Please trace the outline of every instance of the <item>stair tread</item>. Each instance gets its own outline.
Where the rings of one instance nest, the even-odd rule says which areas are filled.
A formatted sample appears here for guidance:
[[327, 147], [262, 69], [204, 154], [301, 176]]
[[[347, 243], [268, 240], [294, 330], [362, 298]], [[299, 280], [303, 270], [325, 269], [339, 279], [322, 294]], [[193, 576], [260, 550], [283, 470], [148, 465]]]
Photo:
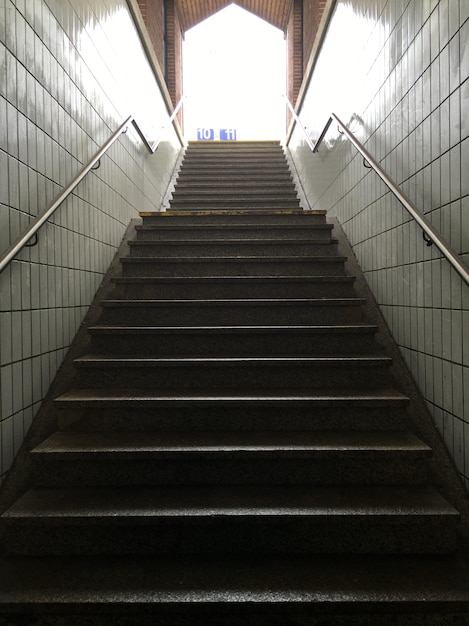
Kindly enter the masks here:
[[159, 389], [111, 388], [107, 387], [99, 389], [72, 389], [56, 398], [56, 402], [66, 404], [87, 402], [104, 406], [131, 405], [143, 406], [164, 405], [214, 406], [237, 405], [270, 405], [283, 404], [287, 406], [308, 403], [323, 405], [350, 404], [361, 406], [371, 404], [379, 405], [391, 403], [399, 406], [408, 404], [408, 397], [392, 388], [370, 390], [366, 389], [306, 389], [278, 390], [274, 393], [270, 390], [257, 390], [253, 393], [226, 391], [220, 390], [207, 392], [181, 389], [173, 393]]
[[212, 517], [216, 515], [242, 517], [263, 516], [279, 518], [284, 516], [341, 517], [349, 518], [375, 516], [396, 518], [414, 516], [441, 516], [459, 518], [459, 513], [433, 488], [425, 486], [358, 486], [354, 485], [318, 487], [314, 485], [236, 486], [231, 485], [213, 486], [200, 485], [192, 486], [177, 485], [173, 487], [98, 487], [34, 488], [26, 492], [4, 515], [5, 520], [57, 518], [89, 519], [92, 524], [99, 518], [111, 518], [119, 524], [126, 519], [152, 519], [171, 516], [196, 517]]
[[431, 454], [431, 449], [417, 437], [408, 431], [279, 431], [261, 432], [218, 431], [198, 432], [163, 432], [159, 433], [119, 432], [56, 432], [33, 450], [33, 455], [45, 457], [69, 456], [71, 461], [78, 454], [99, 454], [119, 453], [124, 455], [167, 454], [189, 453], [196, 455], [226, 456], [237, 452], [244, 457], [246, 453], [258, 455], [298, 452], [313, 453], [387, 453], [406, 452], [427, 456]]
[[172, 326], [142, 326], [120, 325], [100, 325], [89, 327], [88, 332], [92, 334], [190, 334], [202, 333], [212, 335], [219, 334], [276, 334], [280, 333], [295, 334], [309, 333], [314, 334], [343, 334], [351, 333], [362, 334], [373, 333], [377, 331], [378, 327], [370, 324], [351, 324], [347, 325], [287, 325], [251, 326], [192, 326], [188, 327]]
[[115, 614], [117, 608], [140, 613], [162, 610], [179, 603], [192, 613], [216, 606], [231, 611], [245, 611], [251, 616], [264, 608], [280, 615], [288, 608], [304, 607], [310, 611], [332, 611], [335, 615], [342, 610], [353, 609], [354, 613], [370, 612], [370, 603], [381, 611], [393, 611], [406, 605], [406, 610], [424, 611], [439, 610], [442, 602], [447, 602], [452, 610], [466, 610], [469, 602], [469, 567], [461, 558], [444, 556], [388, 556], [378, 558], [361, 554], [360, 559], [344, 556], [306, 556], [205, 556], [201, 558], [177, 555], [140, 557], [64, 557], [4, 559], [0, 568], [0, 606], [27, 606], [29, 611], [43, 614], [51, 605], [57, 612], [86, 604], [89, 609], [98, 608], [100, 612]]
[[166, 306], [170, 305], [180, 307], [189, 306], [207, 307], [235, 305], [240, 307], [245, 306], [263, 306], [267, 307], [304, 305], [317, 306], [333, 306], [355, 304], [353, 305], [362, 304], [366, 302], [365, 298], [353, 297], [330, 298], [246, 298], [224, 299], [204, 299], [202, 300], [190, 299], [109, 299], [101, 301], [101, 306], [106, 307], [114, 306], [115, 307], [124, 306], [128, 307], [147, 306]]
[[[184, 176], [182, 172], [178, 178], [176, 189], [174, 191], [175, 193], [185, 189], [191, 184], [198, 188], [202, 189], [204, 188], [212, 191], [213, 187], [205, 179], [195, 180], [191, 183], [183, 182]], [[235, 181], [232, 184], [230, 181], [230, 189], [235, 188], [245, 188], [255, 190], [262, 186], [262, 177], [260, 176], [258, 181], [254, 181], [251, 179]], [[267, 190], [276, 189], [285, 190], [286, 188], [295, 190], [294, 182], [286, 182], [284, 180], [269, 180], [267, 184], [263, 187]], [[226, 188], [226, 182], [224, 185], [220, 180], [220, 189]]]
[[[293, 225], [287, 224], [273, 224], [265, 225], [244, 223], [240, 221], [229, 226], [230, 230], [260, 230], [265, 231], [266, 229], [273, 230], [280, 230], [283, 232], [293, 230], [308, 230], [317, 231], [325, 230], [329, 231], [333, 230], [333, 224], [328, 223], [308, 224], [297, 224]], [[136, 225], [136, 230], [141, 232], [156, 231], [163, 229], [175, 229], [200, 231], [217, 230], [228, 228], [226, 225], [208, 224], [200, 225], [202, 224], [179, 225], [164, 223], [155, 225], [149, 224]]]
[[[256, 215], [261, 215], [265, 217], [270, 216], [303, 216], [306, 220], [312, 217], [321, 216], [326, 216], [327, 211], [323, 210], [305, 210], [298, 208], [299, 209], [277, 210], [266, 210], [261, 213], [256, 212]], [[205, 216], [217, 219], [229, 215], [238, 216], [252, 216], [252, 212], [246, 209], [239, 211], [224, 211], [218, 212], [211, 210], [197, 210], [190, 212], [191, 215], [204, 217]], [[149, 217], [163, 219], [167, 219], [173, 217], [187, 217], [188, 211], [172, 210], [164, 211], [143, 211], [138, 214], [142, 217]]]
[[343, 354], [308, 356], [301, 355], [297, 356], [261, 356], [209, 356], [178, 356], [172, 357], [164, 356], [134, 355], [130, 356], [125, 354], [120, 355], [97, 354], [93, 353], [74, 359], [75, 366], [112, 366], [116, 367], [156, 365], [181, 365], [198, 367], [209, 366], [226, 367], [243, 365], [247, 367], [262, 366], [290, 365], [298, 367], [312, 365], [320, 366], [329, 365], [344, 365], [352, 367], [358, 365], [371, 367], [381, 364], [390, 364], [393, 360], [388, 356], [374, 353], [357, 355]]
[[120, 261], [125, 264], [154, 263], [183, 263], [187, 264], [194, 263], [220, 263], [225, 262], [238, 263], [253, 262], [264, 263], [268, 262], [273, 263], [287, 262], [302, 263], [311, 262], [334, 263], [344, 263], [347, 257], [336, 255], [331, 255], [325, 256], [321, 255], [288, 256], [284, 255], [278, 256], [270, 256], [268, 255], [262, 256], [238, 255], [236, 256], [222, 256], [212, 257], [196, 256], [174, 257], [154, 257], [150, 256], [128, 257], [123, 257]]
[[136, 247], [152, 245], [156, 247], [159, 246], [175, 246], [188, 245], [204, 247], [215, 245], [226, 245], [226, 244], [243, 246], [252, 245], [297, 245], [312, 246], [333, 245], [337, 244], [337, 240], [333, 238], [323, 241], [314, 241], [310, 239], [294, 239], [290, 240], [282, 239], [240, 239], [220, 238], [218, 239], [212, 238], [209, 240], [183, 239], [147, 240], [141, 239], [128, 242], [130, 246]]
[[147, 276], [123, 277], [114, 277], [111, 282], [124, 284], [129, 283], [150, 283], [192, 282], [205, 283], [209, 282], [234, 284], [235, 283], [244, 283], [267, 282], [275, 283], [285, 281], [293, 283], [323, 282], [352, 283], [356, 280], [354, 276], [344, 275], [339, 276], [333, 275], [316, 275], [294, 276], [290, 277], [286, 275], [272, 276], [253, 275], [243, 276], [213, 276], [173, 276], [169, 277]]

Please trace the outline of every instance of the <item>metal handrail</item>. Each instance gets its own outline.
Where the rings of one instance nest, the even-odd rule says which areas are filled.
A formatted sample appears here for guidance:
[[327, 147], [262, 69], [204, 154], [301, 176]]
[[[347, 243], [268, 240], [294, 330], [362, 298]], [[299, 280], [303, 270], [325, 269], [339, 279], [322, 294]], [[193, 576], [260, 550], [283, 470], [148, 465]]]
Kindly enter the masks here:
[[305, 136], [310, 149], [314, 152], [315, 146], [312, 141], [301, 121], [293, 106], [290, 101], [286, 95], [284, 95], [285, 102], [293, 116], [296, 122], [300, 127], [302, 131]]
[[384, 183], [397, 198], [405, 208], [421, 227], [427, 236], [425, 239], [427, 245], [431, 242], [435, 244], [440, 251], [446, 258], [467, 284], [469, 284], [469, 268], [459, 255], [452, 250], [450, 246], [445, 240], [403, 192], [394, 181], [390, 178], [379, 164], [371, 155], [361, 143], [337, 116], [335, 113], [332, 113], [325, 127], [313, 148], [313, 152], [317, 152], [320, 144], [324, 138], [331, 123], [335, 120], [347, 138], [362, 155], [368, 163], [378, 175]]
[[[127, 131], [129, 125], [132, 123], [146, 147], [152, 154], [156, 151], [161, 140], [159, 137], [155, 143], [150, 144], [136, 121], [131, 114], [82, 168], [69, 184], [63, 189], [41, 214], [38, 215], [19, 238], [0, 257], [0, 274], [37, 233], [43, 224], [47, 221], [90, 171], [94, 169], [102, 157], [119, 137], [123, 133]], [[184, 95], [174, 110], [165, 129], [169, 127], [173, 121], [184, 101]]]

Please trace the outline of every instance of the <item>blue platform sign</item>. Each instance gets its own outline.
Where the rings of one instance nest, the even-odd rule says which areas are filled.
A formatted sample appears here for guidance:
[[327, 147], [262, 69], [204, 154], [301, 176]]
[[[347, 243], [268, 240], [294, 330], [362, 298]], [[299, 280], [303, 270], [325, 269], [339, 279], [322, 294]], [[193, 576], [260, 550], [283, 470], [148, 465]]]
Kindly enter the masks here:
[[236, 140], [237, 135], [236, 130], [237, 129], [229, 128], [222, 128], [224, 129], [220, 129], [220, 140]]
[[209, 140], [213, 141], [215, 138], [215, 130], [212, 128], [197, 128], [197, 139], [200, 140]]

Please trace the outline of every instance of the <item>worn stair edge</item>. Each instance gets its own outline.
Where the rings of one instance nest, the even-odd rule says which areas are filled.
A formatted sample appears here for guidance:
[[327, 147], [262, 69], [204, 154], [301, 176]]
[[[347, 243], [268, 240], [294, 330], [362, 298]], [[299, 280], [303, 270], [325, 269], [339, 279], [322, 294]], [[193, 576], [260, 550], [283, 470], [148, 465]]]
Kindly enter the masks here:
[[233, 334], [237, 335], [246, 334], [275, 334], [281, 333], [290, 334], [346, 334], [351, 333], [362, 334], [375, 333], [377, 329], [376, 325], [364, 324], [336, 325], [285, 325], [251, 326], [234, 325], [228, 326], [193, 326], [189, 327], [169, 326], [102, 325], [92, 326], [87, 329], [90, 334], [127, 334], [131, 335], [148, 334], [196, 334], [200, 333], [209, 334]]
[[19, 554], [61, 554], [210, 553], [266, 552], [270, 553], [393, 554], [451, 553], [455, 550], [458, 533], [459, 513], [433, 489], [424, 487], [366, 486], [326, 487], [290, 485], [286, 486], [187, 486], [176, 485], [171, 487], [38, 488], [30, 490], [5, 512], [3, 517], [8, 545], [11, 552]]
[[422, 485], [427, 481], [427, 460], [431, 455], [431, 449], [408, 431], [344, 431], [340, 433], [333, 431], [248, 432], [198, 431], [156, 433], [130, 432], [93, 433], [92, 432], [57, 432], [31, 452], [35, 467], [35, 486], [92, 485], [169, 485], [234, 484], [238, 485], [283, 484], [335, 485], [339, 484]]
[[230, 486], [226, 490], [221, 486], [204, 486], [198, 489], [191, 486], [183, 488], [179, 485], [162, 487], [132, 487], [121, 491], [117, 488], [84, 487], [30, 489], [2, 515], [5, 521], [50, 519], [71, 518], [86, 520], [93, 525], [98, 517], [113, 519], [117, 524], [124, 524], [126, 519], [151, 522], [154, 517], [179, 516], [195, 518], [229, 514], [239, 518], [268, 517], [278, 515], [282, 517], [313, 517], [317, 519], [350, 518], [365, 519], [371, 517], [395, 518], [441, 516], [457, 520], [460, 513], [430, 486], [349, 486], [345, 489], [341, 486], [253, 486]]
[[343, 297], [341, 298], [269, 298], [211, 299], [198, 300], [194, 299], [145, 299], [141, 300], [111, 299], [102, 300], [101, 306], [106, 307], [127, 307], [132, 308], [150, 306], [203, 307], [225, 307], [229, 306], [240, 307], [247, 307], [251, 306], [262, 307], [282, 306], [286, 307], [305, 306], [333, 307], [342, 306], [361, 306], [366, 300], [356, 297]]
[[323, 256], [304, 256], [300, 257], [283, 255], [272, 257], [266, 256], [262, 257], [256, 256], [234, 256], [212, 257], [157, 257], [123, 257], [120, 263], [127, 264], [160, 263], [188, 263], [192, 264], [199, 263], [231, 263], [235, 264], [246, 263], [272, 263], [276, 264], [281, 263], [325, 263], [336, 263], [340, 264], [345, 262], [346, 258], [339, 255]]
[[86, 403], [97, 407], [101, 406], [116, 407], [122, 403], [127, 407], [135, 405], [140, 406], [223, 406], [227, 407], [235, 405], [246, 406], [324, 406], [351, 405], [360, 407], [375, 406], [382, 407], [392, 405], [403, 408], [409, 404], [409, 397], [391, 388], [381, 389], [312, 389], [280, 391], [257, 391], [253, 393], [226, 391], [219, 390], [215, 393], [200, 393], [182, 389], [177, 393], [171, 393], [157, 389], [147, 390], [131, 388], [119, 389], [110, 387], [99, 389], [74, 389], [57, 397], [55, 403], [66, 407], [76, 403]]
[[[291, 209], [287, 211], [271, 210], [267, 210], [262, 213], [258, 212], [257, 215], [269, 216], [270, 215], [279, 217], [280, 216], [288, 217], [293, 215], [298, 216], [303, 216], [307, 218], [310, 216], [326, 216], [327, 211], [319, 210], [309, 210], [297, 209], [295, 210]], [[248, 217], [253, 215], [249, 210], [239, 211], [226, 211], [218, 213], [213, 211], [194, 210], [191, 214], [195, 216], [206, 217], [211, 217], [215, 219], [218, 217], [225, 217], [230, 215], [235, 216], [241, 216]], [[190, 213], [186, 211], [175, 211], [167, 210], [165, 211], [151, 211], [139, 212], [139, 217], [154, 217], [164, 219], [174, 217], [187, 217]]]
[[155, 433], [70, 433], [57, 431], [32, 450], [32, 455], [45, 458], [61, 458], [65, 455], [70, 459], [89, 454], [98, 457], [105, 457], [111, 453], [125, 456], [134, 454], [140, 457], [159, 455], [173, 456], [182, 453], [195, 456], [204, 455], [223, 457], [251, 453], [269, 457], [284, 456], [296, 458], [299, 453], [321, 456], [343, 454], [352, 455], [356, 453], [360, 456], [367, 454], [410, 453], [427, 458], [432, 454], [431, 449], [414, 435], [406, 431], [377, 431], [359, 432], [353, 431], [256, 432], [177, 432]]

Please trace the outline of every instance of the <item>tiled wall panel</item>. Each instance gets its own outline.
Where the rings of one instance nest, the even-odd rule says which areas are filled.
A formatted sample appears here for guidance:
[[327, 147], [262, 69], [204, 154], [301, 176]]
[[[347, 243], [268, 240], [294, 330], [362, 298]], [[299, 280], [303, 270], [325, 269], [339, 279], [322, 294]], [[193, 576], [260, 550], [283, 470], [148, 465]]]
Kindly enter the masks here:
[[149, 140], [163, 137], [158, 151], [150, 156], [133, 128], [119, 139], [101, 161], [100, 168], [88, 176], [39, 233], [38, 245], [23, 251], [0, 276], [0, 480], [4, 477], [114, 255], [129, 221], [141, 210], [158, 210], [165, 193], [180, 146], [172, 129], [161, 129], [169, 121], [165, 104], [143, 50], [125, 0], [3, 0], [0, 4], [0, 254], [23, 232], [31, 219], [45, 208], [128, 115], [134, 114]]
[[[326, 41], [320, 53], [301, 113], [301, 119], [314, 140], [318, 137], [332, 110], [338, 115], [458, 253], [469, 262], [469, 0], [338, 0]], [[438, 426], [463, 478], [469, 483], [469, 290], [435, 247], [426, 247], [421, 231], [374, 173], [363, 167], [362, 158], [332, 125], [318, 154], [311, 154], [298, 128], [290, 144], [311, 208], [326, 209], [342, 223], [377, 301]]]

